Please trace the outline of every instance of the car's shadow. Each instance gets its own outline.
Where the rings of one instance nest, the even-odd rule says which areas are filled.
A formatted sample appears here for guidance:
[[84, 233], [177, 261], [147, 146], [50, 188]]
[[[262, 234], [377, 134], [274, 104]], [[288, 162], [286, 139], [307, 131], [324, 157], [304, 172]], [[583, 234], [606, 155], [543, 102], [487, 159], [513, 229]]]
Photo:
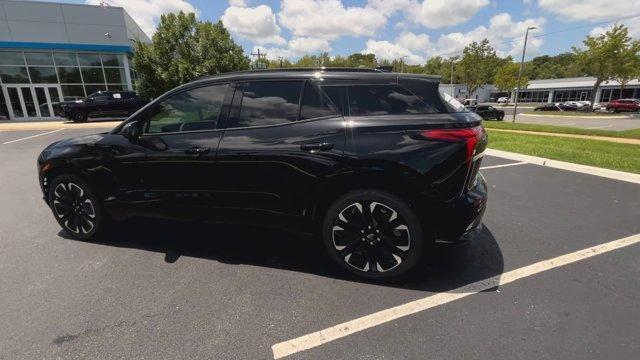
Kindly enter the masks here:
[[[310, 237], [298, 236], [270, 229], [196, 223], [179, 223], [141, 219], [137, 219], [120, 223], [94, 243], [103, 245], [138, 249], [157, 252], [165, 254], [165, 262], [171, 264], [179, 261], [182, 256], [194, 257], [218, 261], [228, 264], [247, 264], [310, 273], [322, 276], [353, 281], [362, 281], [342, 271], [329, 260], [320, 241]], [[474, 240], [460, 244], [437, 244], [426, 261], [409, 276], [397, 281], [385, 282], [384, 285], [410, 289], [439, 292], [452, 290], [465, 285], [502, 274], [504, 266], [502, 254], [498, 245], [490, 230], [486, 226]], [[71, 239], [62, 231], [58, 234], [63, 238]]]

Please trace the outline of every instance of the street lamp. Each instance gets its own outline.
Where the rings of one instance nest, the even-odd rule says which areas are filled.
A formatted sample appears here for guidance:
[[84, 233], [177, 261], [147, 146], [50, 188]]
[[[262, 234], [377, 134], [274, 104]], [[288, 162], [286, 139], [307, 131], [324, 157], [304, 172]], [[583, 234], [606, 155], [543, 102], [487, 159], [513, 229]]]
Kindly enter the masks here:
[[453, 57], [451, 57], [451, 75], [450, 79], [451, 93], [451, 97], [454, 97], [454, 87], [453, 83], [454, 75], [454, 66], [455, 58]]
[[401, 71], [399, 72], [403, 73], [404, 71], [404, 58], [408, 57], [408, 55], [404, 55], [403, 57], [402, 55], [400, 59], [401, 63]]
[[529, 31], [531, 30], [538, 29], [535, 27], [528, 27], [526, 30], [523, 48], [521, 61], [518, 74], [517, 80], [517, 84], [515, 96], [515, 100], [513, 116], [512, 122], [515, 122], [516, 118], [518, 102], [519, 93], [520, 89], [520, 83], [523, 67], [525, 55]]

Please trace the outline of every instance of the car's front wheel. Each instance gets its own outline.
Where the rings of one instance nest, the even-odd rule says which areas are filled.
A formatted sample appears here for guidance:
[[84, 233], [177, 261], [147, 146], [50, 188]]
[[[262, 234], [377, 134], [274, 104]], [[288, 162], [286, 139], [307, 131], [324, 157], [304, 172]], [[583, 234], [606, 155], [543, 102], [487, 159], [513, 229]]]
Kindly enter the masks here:
[[86, 182], [74, 175], [62, 175], [55, 178], [52, 183], [49, 193], [49, 204], [55, 218], [61, 227], [73, 238], [81, 240], [87, 240], [99, 234], [103, 226], [104, 220], [100, 204], [98, 199], [90, 187]]
[[413, 211], [403, 200], [391, 194], [376, 190], [363, 190], [349, 193], [336, 200], [330, 207], [325, 216], [322, 231], [323, 242], [331, 258], [344, 269], [360, 277], [371, 279], [386, 279], [396, 277], [406, 273], [418, 263], [423, 251], [424, 239], [420, 223]]
[[77, 111], [72, 114], [72, 121], [77, 123], [86, 122], [87, 118], [87, 114], [81, 111]]

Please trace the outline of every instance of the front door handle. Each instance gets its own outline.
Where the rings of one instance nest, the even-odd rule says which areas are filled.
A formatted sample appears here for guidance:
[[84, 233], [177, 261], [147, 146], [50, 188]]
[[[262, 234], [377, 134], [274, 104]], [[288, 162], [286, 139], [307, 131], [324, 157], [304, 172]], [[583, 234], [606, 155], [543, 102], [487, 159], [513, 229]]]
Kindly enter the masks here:
[[185, 150], [183, 151], [187, 154], [190, 155], [198, 155], [205, 154], [210, 152], [210, 148], [208, 147], [199, 147], [195, 146], [197, 147], [192, 147]]
[[331, 143], [323, 142], [321, 143], [311, 143], [301, 144], [300, 146], [301, 150], [306, 151], [325, 151], [330, 150], [335, 146]]

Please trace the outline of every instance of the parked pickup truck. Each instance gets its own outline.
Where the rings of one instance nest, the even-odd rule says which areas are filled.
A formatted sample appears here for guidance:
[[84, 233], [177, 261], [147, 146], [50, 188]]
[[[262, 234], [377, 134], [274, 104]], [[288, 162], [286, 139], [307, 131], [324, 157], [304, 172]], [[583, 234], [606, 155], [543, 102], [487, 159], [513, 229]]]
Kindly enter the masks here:
[[90, 117], [127, 117], [135, 112], [150, 101], [140, 99], [136, 93], [132, 91], [100, 91], [90, 95], [84, 99], [71, 102], [64, 102], [59, 104], [59, 112], [65, 117], [75, 122], [84, 122]]

